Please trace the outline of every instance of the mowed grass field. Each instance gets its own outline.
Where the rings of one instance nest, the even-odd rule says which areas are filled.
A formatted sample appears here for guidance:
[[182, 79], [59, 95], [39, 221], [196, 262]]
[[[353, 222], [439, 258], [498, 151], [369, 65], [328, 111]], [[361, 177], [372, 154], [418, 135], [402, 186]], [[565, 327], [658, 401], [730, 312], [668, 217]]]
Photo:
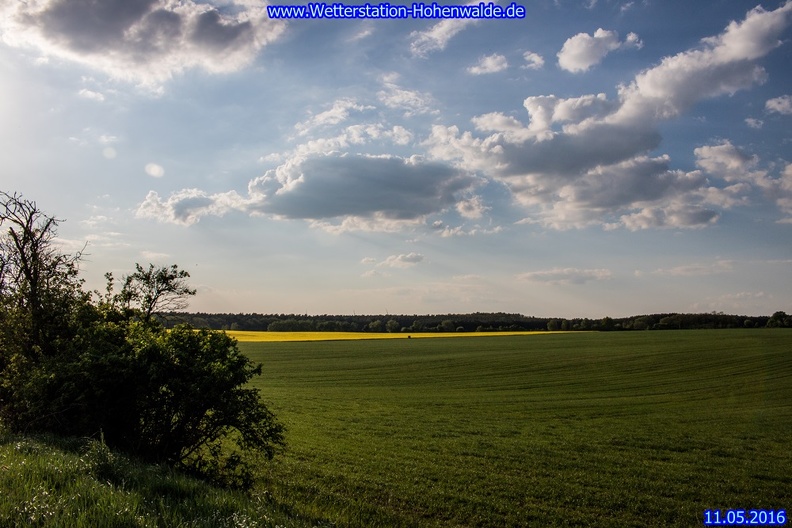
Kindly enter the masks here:
[[494, 526], [702, 526], [704, 509], [792, 509], [792, 330], [758, 330], [598, 333], [439, 339], [313, 342], [242, 342], [239, 347], [264, 366], [264, 375], [254, 381], [287, 428], [288, 450], [266, 468], [266, 484], [276, 501], [303, 515], [327, 519], [339, 526]]

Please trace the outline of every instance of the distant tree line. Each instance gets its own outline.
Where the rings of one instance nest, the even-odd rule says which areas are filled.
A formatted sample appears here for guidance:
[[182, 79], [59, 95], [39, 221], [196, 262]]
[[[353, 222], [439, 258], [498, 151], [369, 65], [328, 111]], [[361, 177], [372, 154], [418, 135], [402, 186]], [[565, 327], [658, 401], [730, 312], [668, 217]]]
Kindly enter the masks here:
[[381, 333], [468, 332], [541, 331], [621, 331], [689, 329], [766, 328], [792, 328], [792, 317], [781, 310], [770, 316], [753, 316], [733, 315], [716, 312], [693, 314], [670, 313], [639, 315], [621, 318], [604, 317], [600, 319], [580, 318], [547, 318], [505, 313], [483, 313], [428, 315], [310, 315], [306, 314], [208, 313], [165, 312], [159, 315], [164, 325], [169, 327], [186, 323], [195, 327], [222, 330], [270, 331], [366, 332]]

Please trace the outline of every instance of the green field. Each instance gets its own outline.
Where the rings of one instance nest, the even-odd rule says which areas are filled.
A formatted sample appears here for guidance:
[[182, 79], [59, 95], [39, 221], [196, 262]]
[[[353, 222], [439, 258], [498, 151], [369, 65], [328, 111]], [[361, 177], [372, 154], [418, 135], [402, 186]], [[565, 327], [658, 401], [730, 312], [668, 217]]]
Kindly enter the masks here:
[[255, 382], [287, 428], [288, 450], [266, 469], [266, 483], [277, 503], [290, 505], [294, 513], [331, 520], [339, 526], [701, 526], [705, 508], [792, 508], [792, 332], [784, 330], [736, 330], [568, 334], [513, 337], [302, 343], [239, 343], [242, 349], [264, 365], [264, 375]]

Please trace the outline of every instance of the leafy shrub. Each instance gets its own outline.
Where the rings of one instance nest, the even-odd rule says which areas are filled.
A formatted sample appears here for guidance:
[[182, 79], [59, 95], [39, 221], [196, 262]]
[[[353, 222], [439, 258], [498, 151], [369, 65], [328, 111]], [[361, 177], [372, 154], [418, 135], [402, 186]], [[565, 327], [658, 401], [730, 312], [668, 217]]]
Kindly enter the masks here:
[[58, 221], [41, 213], [33, 203], [0, 191], [0, 227], [9, 227], [6, 235], [0, 234], [0, 418], [11, 431], [44, 433], [101, 438], [109, 445], [151, 462], [166, 463], [200, 473], [226, 485], [245, 487], [253, 481], [250, 465], [256, 456], [271, 458], [283, 441], [283, 429], [255, 391], [244, 386], [262, 371], [237, 349], [236, 341], [221, 331], [195, 330], [186, 324], [167, 331], [152, 316], [158, 309], [185, 305], [184, 297], [196, 293], [186, 285], [187, 273], [174, 266], [161, 268], [136, 266], [136, 272], [123, 278], [121, 293], [113, 294], [113, 278], [109, 273], [107, 293], [96, 302], [83, 290], [76, 273], [79, 257], [60, 254], [52, 243]]

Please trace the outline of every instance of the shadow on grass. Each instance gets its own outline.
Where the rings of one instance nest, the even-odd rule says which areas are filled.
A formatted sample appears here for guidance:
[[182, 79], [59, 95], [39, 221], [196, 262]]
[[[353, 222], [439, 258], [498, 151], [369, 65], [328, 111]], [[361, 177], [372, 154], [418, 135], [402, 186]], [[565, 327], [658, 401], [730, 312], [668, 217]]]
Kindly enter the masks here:
[[297, 516], [287, 504], [278, 503], [266, 490], [256, 487], [249, 492], [222, 489], [163, 465], [145, 464], [125, 455], [113, 452], [100, 440], [84, 438], [63, 438], [55, 436], [24, 436], [0, 431], [0, 526], [40, 526], [51, 528], [93, 526], [132, 526], [247, 527], [328, 527], [333, 525], [324, 520]]

